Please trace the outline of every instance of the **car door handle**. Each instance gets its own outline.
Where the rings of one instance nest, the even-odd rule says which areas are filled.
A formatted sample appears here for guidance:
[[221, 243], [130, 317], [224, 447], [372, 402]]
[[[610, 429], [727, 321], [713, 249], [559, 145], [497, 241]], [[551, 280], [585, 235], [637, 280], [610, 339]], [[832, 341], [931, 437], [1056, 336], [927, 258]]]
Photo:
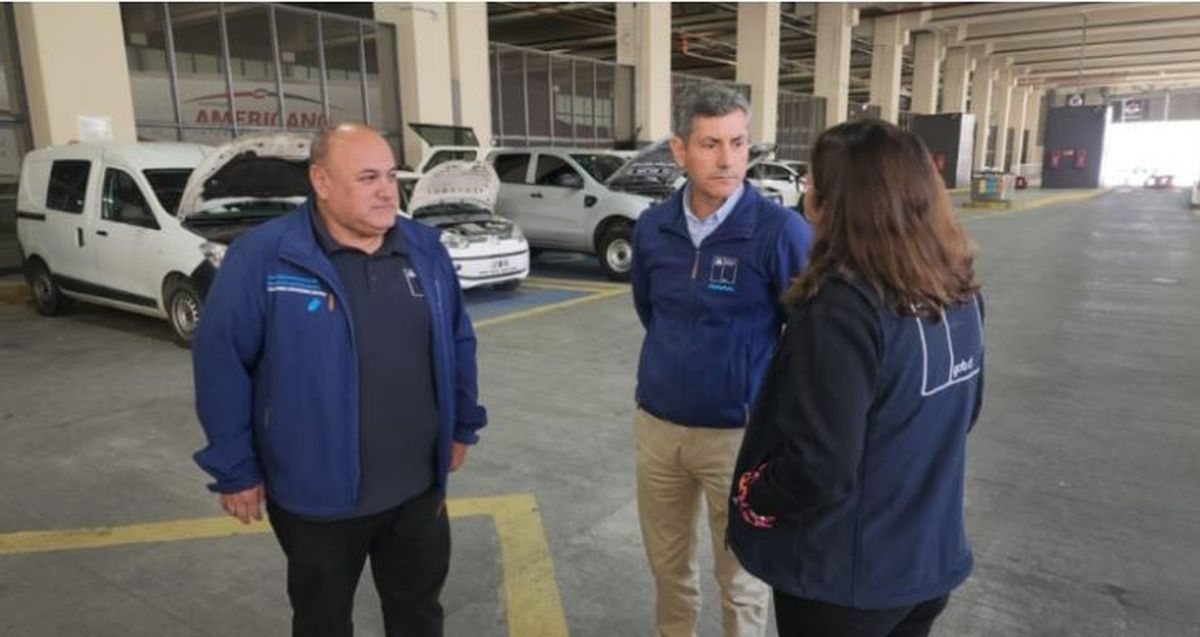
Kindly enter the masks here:
[[531, 193], [531, 198], [543, 199], [543, 195], [540, 193]]
[[105, 230], [97, 230], [96, 233], [97, 235], [107, 237], [109, 233]]
[[77, 228], [76, 231], [77, 243], [78, 247], [84, 247], [85, 244], [84, 239], [84, 233], [82, 228]]

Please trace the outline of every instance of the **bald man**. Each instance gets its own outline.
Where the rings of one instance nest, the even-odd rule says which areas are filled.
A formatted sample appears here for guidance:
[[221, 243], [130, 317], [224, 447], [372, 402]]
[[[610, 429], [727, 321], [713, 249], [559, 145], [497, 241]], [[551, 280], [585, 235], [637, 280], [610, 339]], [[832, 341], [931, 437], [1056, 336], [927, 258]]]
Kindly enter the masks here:
[[194, 458], [216, 480], [210, 485], [225, 511], [244, 523], [261, 519], [264, 502], [275, 535], [287, 559], [287, 588], [293, 611], [293, 636], [351, 636], [353, 596], [367, 557], [381, 602], [387, 636], [441, 636], [443, 620], [439, 597], [449, 566], [450, 538], [444, 497], [448, 473], [460, 468], [487, 415], [477, 401], [476, 344], [453, 265], [435, 230], [398, 216], [396, 162], [390, 146], [378, 133], [361, 124], [342, 124], [322, 130], [313, 141], [308, 173], [315, 195], [299, 207], [243, 236], [229, 248], [208, 296], [193, 346], [197, 412], [209, 443]]

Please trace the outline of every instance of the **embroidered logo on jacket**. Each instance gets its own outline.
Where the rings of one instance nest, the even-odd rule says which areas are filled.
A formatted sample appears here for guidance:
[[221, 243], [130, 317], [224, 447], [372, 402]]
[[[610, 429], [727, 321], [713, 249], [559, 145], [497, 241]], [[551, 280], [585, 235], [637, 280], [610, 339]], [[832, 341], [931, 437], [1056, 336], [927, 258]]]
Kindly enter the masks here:
[[319, 281], [314, 278], [291, 275], [277, 274], [266, 276], [267, 293], [292, 293], [324, 298], [329, 294], [322, 289]]
[[710, 272], [710, 280], [707, 287], [710, 291], [731, 293], [735, 291], [738, 268], [738, 261], [737, 257], [714, 256]]

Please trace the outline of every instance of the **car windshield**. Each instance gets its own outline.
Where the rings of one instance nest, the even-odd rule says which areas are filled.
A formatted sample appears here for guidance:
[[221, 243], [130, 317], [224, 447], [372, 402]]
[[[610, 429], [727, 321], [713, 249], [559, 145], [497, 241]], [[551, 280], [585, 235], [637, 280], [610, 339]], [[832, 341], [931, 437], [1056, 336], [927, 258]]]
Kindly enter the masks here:
[[591, 175], [596, 181], [604, 182], [611, 176], [625, 163], [624, 159], [617, 155], [593, 153], [571, 154], [572, 159]]
[[145, 177], [153, 189], [154, 193], [164, 210], [171, 214], [176, 212], [188, 179], [194, 169], [188, 168], [168, 168], [164, 169], [152, 169], [142, 171]]

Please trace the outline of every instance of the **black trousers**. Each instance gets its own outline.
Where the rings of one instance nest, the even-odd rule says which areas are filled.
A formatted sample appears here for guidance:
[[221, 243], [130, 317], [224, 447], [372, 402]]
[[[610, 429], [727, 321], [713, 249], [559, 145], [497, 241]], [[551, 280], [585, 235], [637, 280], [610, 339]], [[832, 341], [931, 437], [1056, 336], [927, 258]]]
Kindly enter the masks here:
[[293, 637], [350, 637], [353, 633], [352, 612], [355, 592], [366, 558], [370, 557], [372, 575], [381, 601], [387, 637], [443, 637], [443, 613], [439, 597], [449, 569], [450, 541], [449, 523], [443, 494], [434, 489], [395, 508], [373, 515], [342, 520], [324, 521], [297, 516], [268, 501], [268, 511], [271, 525], [287, 559], [287, 589], [293, 611]]
[[949, 599], [948, 595], [905, 608], [886, 610], [869, 610], [846, 607], [794, 597], [775, 589], [774, 594], [777, 624], [780, 637], [927, 637], [935, 620], [944, 609]]

